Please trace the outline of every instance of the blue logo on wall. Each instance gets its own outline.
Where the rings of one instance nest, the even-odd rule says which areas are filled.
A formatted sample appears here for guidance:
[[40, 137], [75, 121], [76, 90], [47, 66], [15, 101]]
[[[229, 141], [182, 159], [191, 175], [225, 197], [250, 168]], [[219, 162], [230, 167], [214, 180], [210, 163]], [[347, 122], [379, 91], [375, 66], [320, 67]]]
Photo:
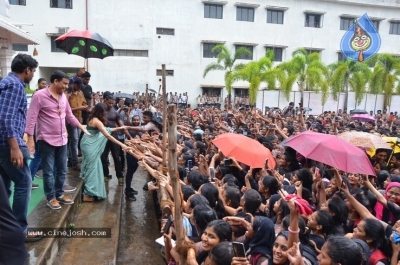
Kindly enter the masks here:
[[342, 38], [340, 46], [341, 51], [344, 56], [348, 59], [361, 62], [369, 59], [373, 56], [379, 51], [381, 44], [381, 39], [378, 31], [366, 13], [362, 17], [354, 20], [354, 24], [349, 28]]

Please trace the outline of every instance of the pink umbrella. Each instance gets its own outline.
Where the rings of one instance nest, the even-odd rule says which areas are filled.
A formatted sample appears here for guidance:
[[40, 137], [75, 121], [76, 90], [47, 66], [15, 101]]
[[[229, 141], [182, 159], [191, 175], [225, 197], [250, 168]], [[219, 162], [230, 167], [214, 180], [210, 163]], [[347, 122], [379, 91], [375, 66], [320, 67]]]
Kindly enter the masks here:
[[334, 135], [317, 133], [310, 131], [306, 131], [295, 136], [286, 141], [285, 140], [285, 145], [292, 148], [305, 157], [311, 159], [318, 161], [338, 169], [351, 173], [375, 175], [375, 172], [368, 157], [363, 150], [345, 141]]
[[358, 120], [362, 122], [368, 122], [377, 120], [373, 117], [367, 114], [354, 114], [356, 115], [352, 115], [351, 118], [353, 120]]

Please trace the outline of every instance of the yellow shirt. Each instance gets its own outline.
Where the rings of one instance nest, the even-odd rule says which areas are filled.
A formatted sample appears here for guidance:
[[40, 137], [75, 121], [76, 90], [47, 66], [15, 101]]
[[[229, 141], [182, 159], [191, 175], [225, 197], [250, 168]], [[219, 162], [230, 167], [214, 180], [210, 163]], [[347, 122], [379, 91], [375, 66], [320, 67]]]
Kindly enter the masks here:
[[[86, 106], [87, 104], [86, 100], [81, 90], [70, 94], [68, 99], [71, 109], [77, 108], [79, 107]], [[74, 110], [73, 113], [74, 116], [78, 119], [81, 124], [82, 122], [82, 110]]]

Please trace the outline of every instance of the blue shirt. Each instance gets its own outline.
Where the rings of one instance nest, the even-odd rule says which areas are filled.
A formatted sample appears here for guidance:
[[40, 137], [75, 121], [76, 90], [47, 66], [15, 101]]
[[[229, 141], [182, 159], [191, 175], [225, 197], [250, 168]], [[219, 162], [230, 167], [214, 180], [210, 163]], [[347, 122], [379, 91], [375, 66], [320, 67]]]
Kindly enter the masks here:
[[24, 82], [14, 73], [10, 72], [5, 78], [0, 81], [0, 147], [9, 146], [8, 141], [9, 138], [16, 138], [19, 146], [25, 146], [23, 139], [24, 129], [25, 131], [27, 108], [27, 101]]

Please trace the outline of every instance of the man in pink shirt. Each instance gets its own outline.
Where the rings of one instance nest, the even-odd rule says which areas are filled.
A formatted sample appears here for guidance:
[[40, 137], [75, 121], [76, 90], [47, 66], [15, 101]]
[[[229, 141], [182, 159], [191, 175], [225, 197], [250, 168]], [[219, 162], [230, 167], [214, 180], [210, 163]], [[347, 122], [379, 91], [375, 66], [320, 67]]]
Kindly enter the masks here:
[[[74, 204], [73, 200], [64, 194], [63, 185], [65, 181], [67, 162], [67, 143], [68, 139], [66, 129], [66, 121], [72, 126], [77, 127], [86, 133], [89, 134], [84, 126], [80, 124], [73, 114], [64, 91], [68, 87], [69, 81], [69, 77], [63, 72], [59, 70], [52, 73], [50, 80], [51, 84], [48, 88], [40, 90], [33, 95], [27, 116], [27, 122], [25, 132], [28, 136], [28, 140], [27, 145], [33, 153], [35, 143], [33, 138], [35, 123], [36, 125], [36, 137], [42, 159], [43, 179], [44, 191], [48, 201], [47, 205], [52, 209], [62, 209], [59, 203], [68, 204]], [[54, 166], [57, 170], [54, 176]]]

